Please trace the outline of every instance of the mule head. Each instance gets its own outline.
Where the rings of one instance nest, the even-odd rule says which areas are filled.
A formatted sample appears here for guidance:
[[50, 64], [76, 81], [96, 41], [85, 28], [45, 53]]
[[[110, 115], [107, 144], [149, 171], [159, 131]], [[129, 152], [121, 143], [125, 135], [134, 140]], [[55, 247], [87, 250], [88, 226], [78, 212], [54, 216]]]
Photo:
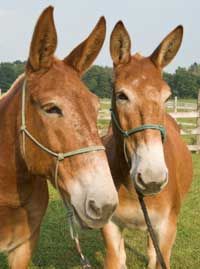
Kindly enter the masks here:
[[[122, 22], [118, 22], [115, 27], [112, 33], [110, 43], [110, 50], [114, 65], [114, 80], [113, 101], [112, 105], [117, 120], [123, 130], [127, 130], [149, 124], [165, 126], [165, 103], [171, 94], [169, 87], [162, 77], [162, 70], [175, 56], [181, 44], [183, 33], [183, 29], [180, 25], [174, 30], [164, 39], [150, 57], [144, 57], [139, 54], [131, 55], [131, 41], [129, 35]], [[131, 162], [131, 168], [130, 173], [137, 189], [142, 193], [148, 195], [157, 193], [162, 190], [168, 181], [168, 170], [165, 163], [162, 139], [160, 130], [146, 129], [125, 138], [126, 150], [128, 158]], [[119, 139], [123, 139], [116, 128], [115, 123], [113, 127], [115, 134]]]
[[[103, 145], [98, 134], [97, 123], [97, 116], [99, 105], [99, 101], [97, 97], [88, 90], [81, 80], [81, 76], [92, 63], [98, 54], [104, 42], [106, 28], [105, 19], [102, 17], [88, 38], [77, 47], [63, 60], [59, 60], [54, 57], [57, 41], [56, 31], [53, 19], [53, 7], [48, 7], [41, 15], [36, 25], [31, 43], [29, 57], [25, 75], [27, 81], [25, 107], [27, 129], [41, 144], [55, 152], [68, 152], [90, 146], [95, 145]], [[74, 208], [78, 218], [82, 224], [94, 228], [100, 227], [106, 223], [113, 213], [118, 201], [117, 193], [110, 172], [104, 150], [76, 155], [65, 159], [59, 163], [58, 176], [58, 184], [62, 193], [63, 199], [67, 199]], [[26, 137], [26, 151], [25, 160], [29, 170], [33, 173], [50, 179], [53, 185], [55, 184], [55, 158], [44, 151], [30, 140]]]

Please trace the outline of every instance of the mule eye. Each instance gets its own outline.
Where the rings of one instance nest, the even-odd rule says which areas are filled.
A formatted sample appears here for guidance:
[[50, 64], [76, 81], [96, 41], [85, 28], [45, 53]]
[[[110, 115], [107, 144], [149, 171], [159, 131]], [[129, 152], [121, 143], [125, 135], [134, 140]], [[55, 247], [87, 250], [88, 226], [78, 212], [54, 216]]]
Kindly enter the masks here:
[[126, 95], [122, 92], [121, 92], [117, 94], [116, 97], [117, 100], [123, 100], [127, 101], [128, 99], [127, 95]]
[[54, 105], [54, 106], [49, 107], [45, 107], [44, 109], [46, 113], [51, 114], [56, 114], [60, 116], [63, 116], [62, 110], [58, 107]]

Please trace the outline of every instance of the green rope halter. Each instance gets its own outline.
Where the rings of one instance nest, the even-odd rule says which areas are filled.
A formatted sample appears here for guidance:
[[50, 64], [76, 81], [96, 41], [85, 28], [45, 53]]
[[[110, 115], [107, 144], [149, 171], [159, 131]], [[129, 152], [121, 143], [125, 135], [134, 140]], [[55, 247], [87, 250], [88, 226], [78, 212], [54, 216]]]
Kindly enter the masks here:
[[166, 130], [164, 126], [156, 124], [146, 124], [139, 126], [135, 128], [130, 129], [126, 131], [121, 128], [117, 120], [114, 112], [113, 109], [110, 109], [111, 113], [111, 116], [115, 124], [115, 125], [120, 132], [124, 137], [128, 137], [133, 134], [149, 129], [159, 130], [161, 134], [162, 140], [164, 142], [166, 138]]
[[83, 268], [91, 268], [89, 263], [83, 254], [80, 245], [78, 234], [75, 223], [74, 210], [70, 203], [67, 200], [63, 199], [60, 190], [58, 183], [58, 170], [60, 161], [62, 161], [66, 158], [85, 153], [89, 153], [91, 152], [105, 150], [105, 147], [101, 145], [97, 145], [86, 147], [63, 153], [62, 152], [58, 153], [51, 150], [43, 145], [35, 138], [34, 138], [28, 130], [26, 126], [25, 107], [25, 102], [26, 82], [26, 78], [23, 83], [22, 92], [22, 99], [21, 120], [22, 120], [20, 130], [22, 134], [22, 146], [24, 158], [25, 158], [25, 138], [26, 136], [35, 144], [41, 149], [56, 158], [55, 175], [54, 173], [55, 180], [55, 184], [56, 188], [68, 210], [68, 215], [67, 213], [70, 230], [70, 234], [73, 241], [74, 239], [76, 246], [76, 248], [80, 256], [82, 265], [83, 265]]

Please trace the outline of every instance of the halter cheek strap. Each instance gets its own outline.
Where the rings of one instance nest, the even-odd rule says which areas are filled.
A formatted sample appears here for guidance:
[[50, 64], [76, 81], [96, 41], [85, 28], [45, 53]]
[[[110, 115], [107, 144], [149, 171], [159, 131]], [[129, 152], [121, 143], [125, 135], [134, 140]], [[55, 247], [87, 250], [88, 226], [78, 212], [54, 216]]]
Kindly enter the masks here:
[[71, 237], [75, 242], [76, 248], [79, 254], [81, 259], [81, 263], [83, 268], [91, 268], [91, 267], [86, 257], [83, 255], [80, 244], [78, 234], [75, 223], [74, 214], [74, 210], [73, 208], [67, 200], [63, 199], [60, 190], [58, 183], [58, 173], [59, 163], [65, 159], [73, 156], [92, 152], [105, 150], [105, 147], [101, 145], [97, 145], [86, 147], [63, 153], [62, 152], [58, 153], [53, 151], [42, 144], [29, 132], [26, 126], [25, 107], [25, 101], [26, 83], [27, 83], [25, 78], [23, 85], [22, 92], [22, 98], [21, 119], [21, 125], [20, 130], [22, 134], [22, 148], [24, 157], [25, 159], [25, 140], [26, 136], [38, 147], [52, 156], [56, 158], [55, 175], [54, 173], [55, 182], [55, 186], [63, 201], [68, 210], [67, 214], [69, 223]]
[[156, 124], [146, 124], [139, 126], [135, 128], [130, 129], [126, 131], [121, 128], [117, 120], [114, 112], [113, 109], [110, 109], [111, 113], [111, 116], [115, 124], [115, 125], [120, 132], [124, 137], [128, 137], [132, 135], [133, 134], [149, 129], [152, 129], [160, 131], [161, 137], [163, 142], [165, 141], [166, 137], [166, 130], [164, 126]]

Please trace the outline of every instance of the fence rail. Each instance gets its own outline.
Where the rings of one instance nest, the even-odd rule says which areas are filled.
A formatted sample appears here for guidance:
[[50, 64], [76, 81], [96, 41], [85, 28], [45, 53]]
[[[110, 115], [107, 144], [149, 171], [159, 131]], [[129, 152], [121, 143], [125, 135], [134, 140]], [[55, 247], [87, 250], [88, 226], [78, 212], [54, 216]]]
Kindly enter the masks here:
[[[176, 120], [179, 119], [196, 119], [196, 124], [192, 123], [187, 123], [183, 122], [179, 123], [179, 124], [181, 128], [181, 135], [186, 136], [191, 135], [195, 135], [196, 137], [196, 144], [194, 145], [188, 145], [189, 150], [198, 153], [200, 152], [200, 90], [199, 90], [197, 102], [196, 104], [194, 103], [184, 103], [184, 106], [182, 102], [180, 102], [178, 106], [178, 104], [177, 97], [176, 96], [173, 103], [173, 107], [171, 103], [170, 106], [172, 106], [174, 111], [169, 114]], [[183, 130], [182, 127], [183, 125], [188, 126], [193, 126], [196, 128], [191, 129]], [[191, 111], [178, 111], [179, 109], [189, 110], [193, 110]]]

